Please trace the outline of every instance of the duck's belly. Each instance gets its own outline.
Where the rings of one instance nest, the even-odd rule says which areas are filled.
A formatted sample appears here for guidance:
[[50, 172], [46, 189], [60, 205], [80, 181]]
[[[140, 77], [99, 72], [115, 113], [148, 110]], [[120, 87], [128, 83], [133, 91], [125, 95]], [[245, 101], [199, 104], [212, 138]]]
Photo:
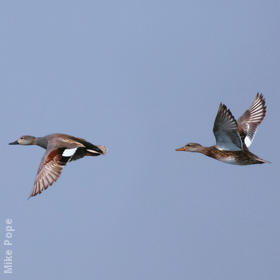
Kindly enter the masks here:
[[256, 159], [257, 157], [248, 151], [222, 151], [215, 148], [210, 147], [210, 153], [206, 154], [207, 155], [218, 160], [228, 164], [237, 165], [248, 165], [260, 163], [264, 163], [257, 160]]
[[236, 160], [233, 156], [230, 156], [226, 157], [218, 159], [218, 160], [223, 162], [226, 163], [236, 165], [240, 165], [240, 162], [236, 161]]

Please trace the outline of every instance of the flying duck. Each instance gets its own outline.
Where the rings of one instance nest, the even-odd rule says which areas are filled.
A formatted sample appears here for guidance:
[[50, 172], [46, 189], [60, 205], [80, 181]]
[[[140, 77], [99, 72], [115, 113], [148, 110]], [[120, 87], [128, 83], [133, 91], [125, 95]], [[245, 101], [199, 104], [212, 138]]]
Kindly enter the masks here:
[[9, 143], [11, 145], [36, 145], [46, 149], [46, 151], [43, 157], [39, 166], [32, 191], [30, 197], [36, 196], [53, 184], [57, 180], [61, 173], [65, 165], [70, 161], [79, 159], [85, 156], [97, 156], [106, 154], [106, 150], [105, 146], [99, 145], [94, 145], [84, 139], [72, 136], [65, 134], [52, 134], [42, 137], [36, 137], [27, 135], [20, 138], [13, 142]]
[[238, 165], [245, 165], [269, 163], [271, 162], [262, 159], [249, 151], [248, 149], [254, 138], [257, 128], [264, 118], [266, 113], [266, 109], [265, 100], [262, 94], [257, 93], [256, 97], [247, 111], [236, 121], [230, 110], [225, 105], [221, 103], [218, 110], [214, 124], [213, 130], [216, 140], [216, 146], [205, 147], [196, 143], [190, 143], [181, 148], [176, 149], [176, 151], [185, 151], [202, 153], [207, 156], [226, 163]]

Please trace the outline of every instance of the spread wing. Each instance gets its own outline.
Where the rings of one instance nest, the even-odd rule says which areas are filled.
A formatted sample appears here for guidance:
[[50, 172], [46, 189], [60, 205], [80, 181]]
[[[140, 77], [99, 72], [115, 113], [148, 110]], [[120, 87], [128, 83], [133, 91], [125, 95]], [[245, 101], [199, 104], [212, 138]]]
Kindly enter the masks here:
[[266, 113], [265, 98], [264, 100], [263, 95], [258, 93], [255, 99], [249, 108], [238, 120], [238, 127], [240, 135], [242, 140], [246, 145], [248, 147], [250, 146], [254, 138], [257, 128], [264, 118]]
[[216, 146], [219, 150], [238, 151], [242, 150], [243, 149], [243, 145], [238, 130], [238, 126], [236, 121], [231, 112], [224, 104], [220, 104], [216, 118], [214, 123], [213, 132], [215, 136], [216, 140]]
[[35, 180], [32, 192], [30, 196], [31, 197], [41, 193], [42, 191], [46, 189], [56, 181], [60, 175], [64, 167], [71, 157], [62, 155], [65, 149], [63, 148], [59, 148], [57, 149], [51, 150], [49, 151], [47, 150], [41, 161]]
[[76, 147], [70, 148], [62, 147], [60, 148], [47, 150], [41, 161], [36, 177], [32, 192], [30, 197], [35, 196], [43, 191], [53, 184], [59, 177], [65, 165], [70, 161], [79, 159], [87, 155], [90, 156], [97, 156], [106, 153], [106, 148], [103, 146], [96, 146], [90, 143], [90, 150], [86, 147]]

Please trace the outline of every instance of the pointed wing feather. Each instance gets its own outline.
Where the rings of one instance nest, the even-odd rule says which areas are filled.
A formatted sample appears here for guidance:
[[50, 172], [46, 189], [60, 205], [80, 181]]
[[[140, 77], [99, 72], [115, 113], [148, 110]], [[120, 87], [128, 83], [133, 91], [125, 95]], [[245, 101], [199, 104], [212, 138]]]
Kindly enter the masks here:
[[257, 128], [264, 118], [266, 113], [265, 99], [264, 99], [262, 94], [257, 93], [256, 97], [252, 104], [251, 105], [238, 120], [238, 127], [240, 135], [242, 140], [246, 145], [248, 147], [250, 146], [254, 138]]
[[216, 147], [220, 150], [239, 151], [243, 149], [243, 147], [241, 139], [239, 134], [238, 129], [237, 123], [231, 112], [225, 105], [221, 103], [219, 107], [217, 115], [214, 123], [213, 132], [215, 136], [216, 140]]

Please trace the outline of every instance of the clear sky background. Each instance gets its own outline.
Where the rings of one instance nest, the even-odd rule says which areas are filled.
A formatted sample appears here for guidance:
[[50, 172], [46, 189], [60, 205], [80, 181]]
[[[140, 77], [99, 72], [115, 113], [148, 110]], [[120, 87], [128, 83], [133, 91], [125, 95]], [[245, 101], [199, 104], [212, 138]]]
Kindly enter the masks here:
[[[13, 218], [16, 231], [13, 241], [14, 275], [6, 276], [1, 262], [1, 279], [43, 280], [56, 279], [139, 280], [206, 280], [280, 280], [280, 237], [279, 140], [280, 1], [127, 1], [16, 1], [0, 1], [0, 90], [1, 146], [0, 251], [2, 260], [5, 218]], [[175, 152], [175, 148], [190, 142], [212, 145], [216, 143], [212, 132], [213, 122], [220, 102], [226, 103], [237, 118], [248, 108], [258, 91], [263, 93], [267, 101], [267, 115], [259, 129], [250, 150], [273, 164], [250, 166], [231, 166], [194, 153]], [[44, 150], [38, 147], [9, 146], [8, 143], [25, 134], [40, 136], [59, 132], [86, 138], [93, 143], [107, 145], [108, 153], [105, 157], [85, 158], [67, 165], [58, 181], [46, 191], [33, 199], [27, 200]]]

